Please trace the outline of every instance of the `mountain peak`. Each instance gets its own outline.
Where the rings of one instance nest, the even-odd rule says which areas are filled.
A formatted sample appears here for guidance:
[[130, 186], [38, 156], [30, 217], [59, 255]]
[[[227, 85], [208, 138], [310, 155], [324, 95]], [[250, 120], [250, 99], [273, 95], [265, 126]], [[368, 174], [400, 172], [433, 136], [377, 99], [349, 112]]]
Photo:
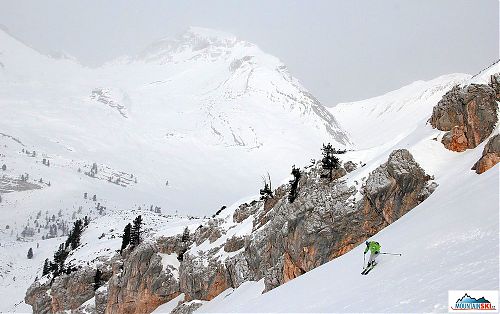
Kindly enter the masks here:
[[236, 36], [230, 33], [223, 31], [208, 28], [192, 26], [187, 29], [188, 30], [184, 33], [183, 37], [190, 36], [194, 36], [199, 38], [203, 38], [209, 40], [214, 40], [218, 41], [222, 40], [235, 41], [237, 40]]
[[235, 35], [222, 31], [207, 28], [197, 27], [190, 27], [183, 33], [176, 37], [172, 37], [164, 38], [152, 43], [137, 56], [137, 59], [148, 61], [160, 61], [160, 63], [168, 62], [172, 60], [174, 56], [191, 58], [195, 55], [203, 55], [207, 56], [224, 55], [230, 49], [241, 43], [249, 47], [254, 47], [255, 45], [239, 40]]

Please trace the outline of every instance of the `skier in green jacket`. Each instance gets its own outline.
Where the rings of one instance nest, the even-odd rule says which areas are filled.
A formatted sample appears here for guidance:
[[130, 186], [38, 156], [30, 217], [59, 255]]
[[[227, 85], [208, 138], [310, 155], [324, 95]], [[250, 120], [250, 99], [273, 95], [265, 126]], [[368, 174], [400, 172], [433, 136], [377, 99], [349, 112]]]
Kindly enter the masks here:
[[375, 262], [375, 258], [380, 254], [380, 249], [381, 247], [379, 243], [375, 241], [366, 241], [366, 247], [364, 253], [365, 255], [370, 249], [370, 254], [371, 252], [368, 262], [367, 267], [374, 266], [378, 263]]

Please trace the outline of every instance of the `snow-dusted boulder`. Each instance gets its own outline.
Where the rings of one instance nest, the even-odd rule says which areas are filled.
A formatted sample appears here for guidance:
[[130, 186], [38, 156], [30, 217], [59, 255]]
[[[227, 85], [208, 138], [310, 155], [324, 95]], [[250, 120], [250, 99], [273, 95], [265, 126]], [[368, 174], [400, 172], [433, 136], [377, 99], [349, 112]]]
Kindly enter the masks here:
[[498, 89], [497, 76], [492, 76], [491, 81], [489, 85], [479, 84], [472, 84], [464, 87], [456, 86], [445, 94], [438, 104], [434, 107], [430, 122], [433, 127], [443, 131], [448, 131], [443, 137], [442, 142], [447, 149], [454, 151], [461, 152], [475, 147], [490, 136], [498, 120], [497, 111], [498, 111], [497, 96], [499, 93]]

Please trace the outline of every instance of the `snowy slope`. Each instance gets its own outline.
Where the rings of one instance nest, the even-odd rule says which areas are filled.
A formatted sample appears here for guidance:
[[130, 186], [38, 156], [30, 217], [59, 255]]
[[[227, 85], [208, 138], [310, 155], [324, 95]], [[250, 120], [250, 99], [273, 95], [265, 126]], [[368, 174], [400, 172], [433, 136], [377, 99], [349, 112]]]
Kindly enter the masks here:
[[[377, 98], [334, 109], [336, 116], [345, 126], [352, 125], [347, 131], [362, 140], [369, 130], [382, 130], [380, 123], [386, 117], [397, 117], [404, 122], [386, 126], [396, 134], [392, 137], [380, 135], [366, 138], [378, 140], [379, 146], [346, 153], [346, 158], [366, 160], [368, 165], [347, 175], [345, 180], [352, 182], [363, 178], [378, 165], [385, 161], [392, 150], [399, 148], [407, 148], [426, 172], [434, 176], [439, 186], [429, 198], [400, 219], [371, 238], [381, 243], [382, 251], [399, 253], [403, 256], [381, 255], [378, 259], [379, 265], [366, 277], [361, 275], [364, 244], [346, 254], [264, 294], [264, 282], [249, 282], [236, 289], [229, 289], [197, 310], [198, 313], [214, 312], [447, 312], [448, 290], [472, 289], [479, 290], [499, 290], [499, 181], [499, 165], [478, 176], [470, 167], [480, 158], [486, 141], [474, 149], [459, 153], [448, 151], [436, 138], [443, 134], [425, 123], [432, 112], [431, 97], [422, 97], [422, 83], [415, 83], [410, 86]], [[433, 79], [430, 89], [440, 94], [447, 92], [441, 87], [468, 78], [461, 75]], [[360, 131], [358, 121], [347, 124], [354, 116], [364, 119], [364, 129]], [[467, 82], [483, 82], [495, 69]], [[372, 112], [362, 116], [364, 105], [371, 105]], [[375, 113], [381, 118], [368, 119], [370, 115]], [[368, 148], [370, 141], [359, 141]], [[389, 104], [399, 104], [399, 111]], [[499, 133], [497, 127], [492, 135]], [[414, 108], [422, 109], [421, 113]]]
[[329, 109], [343, 127], [349, 130], [349, 136], [357, 149], [364, 149], [374, 147], [401, 139], [412, 132], [418, 126], [424, 124], [429, 117], [433, 107], [449, 89], [458, 84], [466, 81], [471, 76], [464, 74], [452, 74], [439, 77], [429, 81], [418, 81], [383, 95], [365, 100], [347, 103], [341, 103]]
[[[41, 55], [0, 31], [2, 44], [0, 58], [3, 65], [0, 74], [1, 132], [17, 138], [30, 149], [80, 162], [96, 162], [127, 173], [133, 173], [139, 178], [138, 193], [128, 190], [128, 195], [144, 199], [153, 199], [164, 206], [199, 215], [211, 214], [220, 207], [258, 189], [260, 185], [260, 176], [268, 170], [273, 177], [282, 178], [290, 171], [281, 164], [305, 163], [309, 154], [324, 142], [331, 141], [341, 148], [350, 143], [331, 114], [289, 74], [285, 66], [278, 59], [263, 52], [255, 45], [237, 39], [233, 36], [205, 29], [193, 28], [178, 39], [158, 41], [136, 57], [123, 58], [97, 69], [85, 68], [70, 60], [58, 60]], [[189, 197], [196, 190], [199, 198]], [[145, 164], [155, 164], [154, 170]], [[194, 177], [185, 174], [197, 173]]]
[[[63, 242], [73, 221], [87, 215], [100, 227], [88, 231], [89, 242], [105, 233], [95, 251], [76, 251], [75, 258], [90, 261], [84, 256], [111, 255], [124, 225], [139, 213], [161, 222], [153, 228], [156, 234], [179, 232], [191, 221], [199, 225], [200, 220], [190, 219], [185, 215], [210, 216], [223, 205], [231, 204], [243, 195], [253, 194], [261, 187], [260, 176], [268, 171], [273, 178], [280, 180], [288, 175], [291, 164], [304, 164], [323, 142], [333, 142], [338, 148], [351, 144], [331, 114], [292, 76], [278, 59], [263, 52], [256, 45], [240, 40], [229, 34], [200, 28], [192, 28], [178, 38], [159, 40], [136, 56], [122, 58], [96, 69], [85, 68], [72, 59], [44, 55], [22, 43], [1, 28], [0, 35], [0, 168], [4, 163], [8, 168], [0, 174], [0, 295], [8, 295], [8, 301], [0, 304], [0, 311], [30, 311], [22, 301], [27, 287], [40, 272], [44, 259], [52, 256], [58, 245]], [[34, 251], [34, 259], [27, 261], [26, 254], [30, 246]], [[93, 163], [97, 165], [97, 174], [89, 176]], [[158, 207], [162, 214], [151, 213], [148, 209]], [[27, 174], [29, 178], [24, 182], [19, 179]], [[50, 161], [50, 167], [44, 164], [43, 159]]]

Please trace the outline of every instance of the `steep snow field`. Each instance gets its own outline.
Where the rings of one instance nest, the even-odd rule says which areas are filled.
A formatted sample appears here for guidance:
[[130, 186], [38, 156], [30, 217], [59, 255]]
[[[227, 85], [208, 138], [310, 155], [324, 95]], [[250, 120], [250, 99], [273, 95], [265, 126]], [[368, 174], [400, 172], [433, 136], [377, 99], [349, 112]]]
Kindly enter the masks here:
[[[240, 288], [225, 298], [221, 297], [204, 305], [197, 312], [422, 312], [447, 311], [448, 290], [472, 289], [479, 290], [498, 290], [499, 275], [498, 181], [499, 169], [498, 165], [482, 175], [477, 175], [469, 168], [479, 158], [482, 146], [462, 155], [446, 151], [439, 143], [428, 139], [410, 150], [425, 169], [433, 168], [439, 187], [431, 197], [396, 222], [372, 238], [381, 243], [383, 252], [402, 253], [402, 256], [381, 255], [375, 269], [367, 276], [361, 276], [364, 244], [348, 253], [261, 296], [262, 289], [251, 289], [247, 286]], [[430, 167], [430, 164], [443, 164], [444, 168]], [[252, 284], [263, 288], [262, 282]], [[245, 289], [243, 294], [239, 290]]]
[[[332, 110], [349, 133], [357, 137], [359, 145], [370, 146], [370, 131], [383, 131], [386, 126], [393, 134], [372, 137], [381, 144], [367, 149], [346, 153], [345, 159], [356, 159], [369, 160], [366, 166], [347, 175], [347, 181], [359, 180], [386, 160], [391, 151], [398, 148], [407, 148], [426, 172], [434, 176], [439, 186], [429, 198], [400, 219], [371, 238], [381, 243], [383, 252], [401, 253], [403, 256], [380, 255], [375, 269], [367, 276], [362, 275], [364, 243], [346, 254], [262, 295], [263, 282], [249, 282], [236, 289], [229, 289], [198, 309], [197, 313], [214, 312], [447, 312], [448, 290], [499, 290], [499, 165], [478, 176], [471, 168], [481, 155], [487, 139], [479, 146], [462, 154], [449, 151], [439, 142], [444, 132], [433, 129], [425, 123], [439, 97], [422, 97], [435, 91], [440, 95], [444, 94], [443, 86], [451, 86], [457, 82], [485, 82], [490, 74], [498, 72], [498, 65], [471, 80], [465, 75], [445, 76], [429, 82], [419, 82], [377, 98], [342, 106]], [[359, 124], [353, 121], [352, 128], [346, 128], [353, 117], [360, 117], [364, 123]], [[390, 121], [398, 117], [393, 124], [381, 126], [379, 121]], [[438, 85], [422, 91], [421, 85], [430, 85]], [[434, 104], [429, 99], [438, 98]], [[499, 133], [497, 127], [492, 135]], [[404, 93], [403, 100], [397, 98]], [[396, 108], [386, 104], [397, 104]], [[378, 118], [369, 116], [375, 113]], [[372, 108], [367, 113], [367, 106]]]

